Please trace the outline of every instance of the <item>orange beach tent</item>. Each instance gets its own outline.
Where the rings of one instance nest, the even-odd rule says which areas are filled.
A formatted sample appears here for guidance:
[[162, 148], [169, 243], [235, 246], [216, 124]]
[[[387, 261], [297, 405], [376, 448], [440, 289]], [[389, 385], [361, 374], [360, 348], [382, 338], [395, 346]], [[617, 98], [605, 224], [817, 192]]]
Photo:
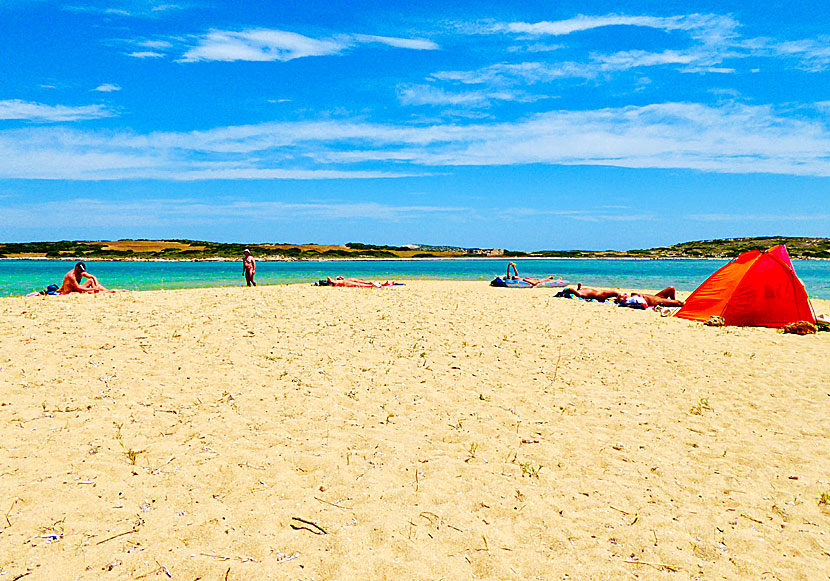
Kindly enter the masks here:
[[712, 316], [722, 316], [726, 325], [747, 326], [783, 327], [790, 322], [807, 321], [815, 324], [815, 317], [804, 286], [795, 274], [786, 246], [780, 245], [761, 252], [757, 250], [743, 253], [714, 273], [693, 292], [675, 316], [691, 320], [706, 321]]

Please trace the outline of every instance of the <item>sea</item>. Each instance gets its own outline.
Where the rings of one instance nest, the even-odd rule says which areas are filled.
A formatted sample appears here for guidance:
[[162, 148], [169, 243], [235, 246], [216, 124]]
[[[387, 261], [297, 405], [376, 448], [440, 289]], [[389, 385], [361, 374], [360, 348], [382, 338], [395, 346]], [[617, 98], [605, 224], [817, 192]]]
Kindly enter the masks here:
[[[727, 260], [615, 259], [528, 259], [460, 258], [458, 259], [292, 261], [257, 261], [256, 279], [259, 285], [293, 284], [298, 283], [312, 284], [318, 280], [338, 275], [379, 281], [416, 279], [480, 281], [484, 283], [506, 272], [508, 262], [515, 262], [522, 277], [560, 277], [570, 282], [591, 286], [658, 290], [670, 285], [681, 291], [692, 291], [717, 269], [726, 264]], [[105, 286], [139, 291], [148, 290], [239, 286], [244, 284], [241, 260], [237, 262], [119, 261], [87, 261], [87, 269]], [[65, 273], [73, 267], [74, 262], [56, 260], [0, 259], [0, 296], [16, 296], [42, 290], [50, 284], [60, 284]], [[793, 260], [796, 273], [804, 284], [810, 297], [830, 300], [830, 261], [812, 260]]]

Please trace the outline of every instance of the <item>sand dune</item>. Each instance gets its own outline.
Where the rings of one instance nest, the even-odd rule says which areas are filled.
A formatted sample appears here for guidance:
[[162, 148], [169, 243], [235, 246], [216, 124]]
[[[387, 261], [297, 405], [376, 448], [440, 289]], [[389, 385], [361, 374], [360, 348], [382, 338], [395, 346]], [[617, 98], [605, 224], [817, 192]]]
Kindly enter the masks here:
[[[713, 328], [639, 311], [552, 297], [555, 289], [513, 290], [487, 288], [485, 283], [411, 281], [396, 290], [321, 288], [299, 285], [0, 300], [0, 577], [34, 579], [162, 578], [185, 579], [390, 579], [825, 578], [830, 570], [830, 507], [819, 502], [830, 491], [828, 333], [803, 337], [757, 328]], [[830, 301], [813, 301], [817, 311], [830, 313]]]

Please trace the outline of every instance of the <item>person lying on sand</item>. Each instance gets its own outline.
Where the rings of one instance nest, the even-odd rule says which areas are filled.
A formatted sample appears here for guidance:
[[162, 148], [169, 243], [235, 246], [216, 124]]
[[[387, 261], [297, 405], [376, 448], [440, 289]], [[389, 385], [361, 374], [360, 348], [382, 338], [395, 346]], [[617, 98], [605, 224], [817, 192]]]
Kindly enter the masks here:
[[[88, 273], [83, 262], [78, 262], [75, 266], [73, 270], [69, 271], [64, 277], [62, 285], [60, 289], [60, 294], [63, 295], [76, 292], [81, 293], [90, 293], [107, 292], [108, 290], [99, 283], [96, 277]], [[87, 278], [86, 282], [81, 282], [81, 278]]]
[[665, 307], [680, 307], [684, 305], [683, 301], [676, 300], [675, 287], [669, 286], [655, 294], [635, 293], [630, 293], [630, 295], [622, 294], [615, 300], [619, 304], [623, 304], [632, 297], [641, 297], [645, 302], [648, 307], [654, 307], [658, 306]]
[[[552, 276], [544, 278], [540, 278], [520, 277], [518, 273], [516, 265], [513, 261], [508, 264], [505, 280], [522, 280], [533, 286], [536, 286], [540, 284], [551, 281], [561, 281], [561, 278], [556, 278]], [[511, 277], [511, 267], [514, 273]]]
[[320, 280], [314, 283], [314, 286], [327, 286], [342, 287], [365, 288], [386, 288], [404, 285], [401, 283], [386, 281], [382, 283], [354, 278], [346, 278], [339, 276], [334, 279], [330, 277], [324, 280]]
[[600, 302], [604, 302], [610, 299], [617, 299], [621, 295], [616, 291], [602, 291], [592, 288], [582, 287], [581, 283], [579, 283], [576, 289], [566, 288], [559, 292], [556, 296], [570, 298], [575, 296], [582, 299], [589, 300], [595, 300]]

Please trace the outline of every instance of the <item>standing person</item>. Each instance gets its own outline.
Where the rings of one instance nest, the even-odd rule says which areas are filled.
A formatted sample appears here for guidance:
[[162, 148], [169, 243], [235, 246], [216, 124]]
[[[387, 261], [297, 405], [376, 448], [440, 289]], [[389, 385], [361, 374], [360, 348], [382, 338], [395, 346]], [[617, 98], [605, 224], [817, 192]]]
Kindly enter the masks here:
[[[76, 292], [81, 293], [91, 293], [104, 292], [108, 290], [99, 283], [96, 277], [88, 273], [83, 262], [78, 262], [73, 269], [65, 275], [59, 293], [63, 295]], [[89, 279], [82, 283], [82, 278]]]
[[256, 263], [249, 249], [244, 249], [243, 266], [243, 272], [246, 280], [247, 286], [256, 286], [256, 283], [254, 279], [256, 267]]

